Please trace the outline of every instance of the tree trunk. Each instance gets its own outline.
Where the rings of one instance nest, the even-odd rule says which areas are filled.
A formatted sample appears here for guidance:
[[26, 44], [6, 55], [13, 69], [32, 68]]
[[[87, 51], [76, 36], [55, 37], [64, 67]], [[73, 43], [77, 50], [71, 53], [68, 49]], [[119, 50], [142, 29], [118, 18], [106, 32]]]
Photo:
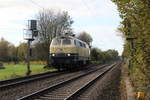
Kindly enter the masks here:
[[47, 52], [47, 67], [50, 67], [50, 60], [49, 53], [50, 55], [49, 48], [50, 43], [47, 44], [47, 50], [46, 48]]

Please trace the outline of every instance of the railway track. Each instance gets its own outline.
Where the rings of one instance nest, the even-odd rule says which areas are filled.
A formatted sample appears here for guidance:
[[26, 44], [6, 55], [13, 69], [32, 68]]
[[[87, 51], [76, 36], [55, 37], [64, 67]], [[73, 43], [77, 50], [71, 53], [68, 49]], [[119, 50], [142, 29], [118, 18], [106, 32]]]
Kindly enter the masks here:
[[[52, 72], [49, 72], [37, 74], [23, 77], [16, 78], [12, 79], [4, 80], [0, 80], [0, 88], [8, 86], [14, 85], [17, 84], [15, 85], [29, 81], [36, 80], [40, 79], [44, 77], [49, 77], [57, 75], [61, 73], [65, 73], [64, 72], [56, 71]], [[90, 65], [86, 68], [93, 66], [94, 65]]]
[[[104, 81], [103, 78], [104, 78], [109, 74], [113, 72], [114, 73], [116, 73], [116, 70], [121, 63], [117, 63], [115, 66], [109, 69], [105, 72], [101, 74], [100, 73], [97, 77], [93, 78], [93, 80], [86, 84], [82, 87], [66, 98], [64, 99], [67, 100], [99, 100], [99, 98], [97, 98], [98, 93], [98, 91], [102, 91], [103, 92], [102, 90], [99, 90], [99, 87], [105, 88], [104, 87], [106, 86], [102, 87], [101, 85], [103, 84], [101, 84], [98, 88], [97, 83], [101, 82], [100, 81], [104, 83], [105, 84], [107, 84], [103, 82]], [[92, 89], [95, 89], [94, 92]], [[90, 91], [92, 90], [92, 92]], [[97, 95], [95, 95], [96, 93]]]
[[94, 82], [100, 77], [101, 77], [116, 65], [117, 64], [112, 64], [112, 65], [105, 67], [93, 70], [84, 74], [80, 75], [70, 79], [66, 80], [62, 82], [57, 83], [46, 88], [40, 90], [31, 94], [30, 94], [18, 99], [19, 100], [49, 100], [47, 99], [52, 100], [71, 100], [81, 91], [85, 88], [87, 87]]
[[40, 80], [45, 78], [49, 78], [64, 74], [64, 72], [47, 72], [49, 73], [44, 73], [35, 75], [31, 75], [31, 76], [24, 77], [13, 79], [2, 81], [0, 81], [0, 91], [4, 89], [7, 89], [12, 87], [13, 88], [16, 86], [25, 84], [33, 81]]
[[[46, 78], [49, 78], [57, 76], [68, 73], [70, 73], [65, 71], [64, 73], [64, 71], [60, 72], [61, 71], [56, 71], [54, 72], [50, 72], [42, 73], [34, 75], [27, 76], [13, 79], [4, 80], [0, 81], [0, 90], [11, 87], [15, 88], [13, 87], [16, 86], [28, 83], [34, 81]], [[92, 66], [91, 64], [90, 66], [86, 67], [88, 68]]]
[[[68, 72], [54, 73], [52, 74], [54, 75], [50, 74], [45, 76], [40, 76], [35, 78], [31, 78], [23, 80], [16, 82], [15, 81], [9, 84], [4, 85], [2, 86], [1, 84], [0, 91], [0, 96], [1, 100], [15, 100], [22, 97], [22, 96], [30, 94], [34, 92], [55, 84], [63, 81], [67, 79], [71, 79], [72, 78], [80, 75], [84, 73], [86, 73], [92, 70], [92, 69], [89, 68], [93, 68], [91, 67], [84, 70], [83, 70], [75, 72], [70, 72], [72, 73]], [[102, 68], [106, 66], [107, 65], [101, 65], [101, 66], [99, 65], [98, 67]], [[97, 67], [95, 66], [93, 67], [95, 68]]]
[[59, 72], [57, 71], [53, 71], [55, 72], [49, 72], [37, 74], [28, 76], [21, 77], [12, 79], [4, 80], [0, 80], [0, 87], [4, 85], [16, 83], [20, 81], [20, 82], [24, 80], [29, 79], [37, 78], [41, 76], [47, 76], [45, 75], [55, 74]]

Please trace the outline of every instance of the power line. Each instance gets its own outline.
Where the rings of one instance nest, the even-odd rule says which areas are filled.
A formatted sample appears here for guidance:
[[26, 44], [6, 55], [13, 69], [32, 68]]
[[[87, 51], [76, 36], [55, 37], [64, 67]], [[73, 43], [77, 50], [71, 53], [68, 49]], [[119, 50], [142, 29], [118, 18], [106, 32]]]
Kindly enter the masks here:
[[90, 8], [84, 0], [81, 0], [87, 9], [89, 10]]
[[42, 9], [44, 9], [44, 7], [43, 7], [36, 2], [32, 0], [28, 0], [31, 2], [35, 5]]
[[81, 0], [82, 2], [91, 14], [94, 14], [92, 13], [90, 8], [84, 0]]

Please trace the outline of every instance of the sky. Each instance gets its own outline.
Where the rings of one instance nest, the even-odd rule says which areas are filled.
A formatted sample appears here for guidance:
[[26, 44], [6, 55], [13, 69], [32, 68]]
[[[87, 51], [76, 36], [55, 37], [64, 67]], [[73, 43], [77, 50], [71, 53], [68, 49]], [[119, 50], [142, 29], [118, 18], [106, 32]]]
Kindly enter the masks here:
[[3, 37], [3, 38], [17, 46], [18, 45], [22, 42], [25, 42], [23, 32], [24, 34], [24, 29], [26, 29], [27, 20], [33, 19], [37, 18], [35, 17], [41, 9], [52, 9], [56, 11], [67, 11], [74, 21], [72, 27], [75, 33], [77, 34], [80, 32], [85, 31], [91, 35], [93, 39], [92, 45], [101, 49], [102, 50], [114, 49], [118, 51], [121, 56], [123, 49], [123, 40], [117, 31], [118, 26], [119, 27], [121, 19], [120, 20], [119, 13], [115, 4], [109, 0], [0, 0], [0, 38]]

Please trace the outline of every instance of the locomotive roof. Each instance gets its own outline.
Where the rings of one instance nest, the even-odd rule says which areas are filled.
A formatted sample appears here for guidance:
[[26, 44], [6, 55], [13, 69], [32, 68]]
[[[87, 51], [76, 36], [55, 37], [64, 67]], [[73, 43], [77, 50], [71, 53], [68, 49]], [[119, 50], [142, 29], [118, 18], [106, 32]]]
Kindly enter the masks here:
[[77, 40], [86, 44], [87, 44], [87, 43], [83, 41], [76, 38], [77, 37], [67, 36], [58, 36], [54, 38], [59, 38], [57, 39], [62, 38], [62, 39], [65, 38]]

